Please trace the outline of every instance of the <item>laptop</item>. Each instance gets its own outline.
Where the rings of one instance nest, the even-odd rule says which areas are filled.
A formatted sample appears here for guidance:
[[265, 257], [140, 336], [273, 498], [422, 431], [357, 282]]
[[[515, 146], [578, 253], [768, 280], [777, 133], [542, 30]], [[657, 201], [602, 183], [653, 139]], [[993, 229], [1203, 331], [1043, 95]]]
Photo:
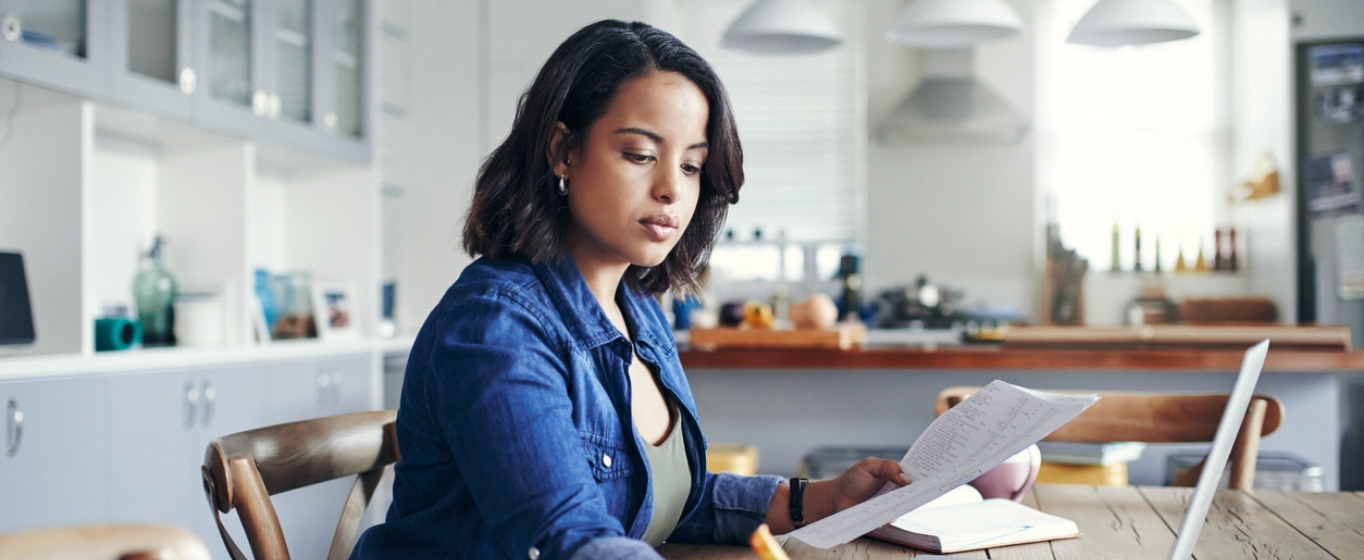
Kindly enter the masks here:
[[1191, 556], [1228, 460], [1231, 449], [1237, 436], [1265, 360], [1270, 341], [1266, 339], [1247, 350], [1214, 439], [1212, 447], [1198, 481], [1170, 555], [1169, 560], [1188, 560]]
[[[1247, 350], [1220, 422], [1211, 448], [1180, 527], [1179, 533], [1170, 553], [1169, 560], [1189, 560], [1205, 521], [1216, 490], [1222, 477], [1229, 456], [1255, 388], [1265, 360], [1270, 341], [1264, 340]], [[916, 558], [925, 559], [950, 558], [946, 556], [920, 554]]]
[[18, 253], [0, 252], [0, 346], [32, 344], [35, 339], [35, 333], [28, 289], [22, 255]]

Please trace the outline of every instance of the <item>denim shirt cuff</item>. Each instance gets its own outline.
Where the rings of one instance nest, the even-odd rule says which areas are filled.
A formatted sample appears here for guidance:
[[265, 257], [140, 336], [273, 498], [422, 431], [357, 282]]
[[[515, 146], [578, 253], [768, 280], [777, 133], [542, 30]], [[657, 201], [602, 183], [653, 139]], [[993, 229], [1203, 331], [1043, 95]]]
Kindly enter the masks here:
[[592, 540], [578, 549], [569, 560], [630, 560], [634, 559], [663, 560], [653, 547], [640, 540], [627, 537], [603, 537]]
[[715, 541], [721, 543], [744, 543], [765, 519], [772, 496], [783, 479], [773, 475], [743, 476], [723, 472], [718, 474], [714, 484], [713, 503], [716, 518]]

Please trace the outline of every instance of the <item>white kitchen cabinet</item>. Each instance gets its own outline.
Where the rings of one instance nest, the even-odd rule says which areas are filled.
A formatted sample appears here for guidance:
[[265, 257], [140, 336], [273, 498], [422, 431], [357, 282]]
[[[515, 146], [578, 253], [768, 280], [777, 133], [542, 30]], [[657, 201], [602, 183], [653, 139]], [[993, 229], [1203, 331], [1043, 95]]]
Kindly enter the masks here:
[[[199, 472], [208, 442], [223, 435], [263, 426], [265, 404], [262, 395], [261, 376], [256, 365], [190, 369], [114, 376], [109, 379], [109, 503], [107, 521], [165, 523], [193, 530], [209, 545], [216, 558], [227, 558], [202, 488]], [[245, 539], [234, 515], [227, 524], [236, 538]]]
[[5, 417], [0, 423], [4, 431], [0, 452], [0, 534], [24, 529], [55, 525], [98, 522], [103, 519], [105, 508], [105, 429], [104, 380], [96, 376], [39, 380], [0, 382], [0, 409]]
[[[269, 423], [273, 424], [371, 410], [372, 354], [353, 355], [276, 363], [268, 366], [264, 370]], [[291, 556], [297, 558], [324, 558], [328, 552], [340, 513], [354, 478], [347, 477], [272, 496], [272, 502], [280, 519]]]
[[98, 95], [102, 89], [106, 67], [107, 53], [104, 22], [104, 2], [73, 0], [0, 0], [0, 73], [16, 76], [25, 81], [83, 95]]

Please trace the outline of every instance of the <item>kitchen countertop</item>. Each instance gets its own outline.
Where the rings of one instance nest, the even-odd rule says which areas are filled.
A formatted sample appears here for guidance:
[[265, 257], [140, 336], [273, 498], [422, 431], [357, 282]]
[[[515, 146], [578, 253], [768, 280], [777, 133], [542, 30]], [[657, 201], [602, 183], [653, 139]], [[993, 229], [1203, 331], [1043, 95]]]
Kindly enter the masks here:
[[[679, 347], [679, 357], [684, 367], [691, 369], [893, 369], [916, 370], [1149, 370], [1220, 372], [1233, 371], [1239, 367], [1243, 354], [1241, 350], [1219, 348], [1206, 350], [1166, 349], [1099, 350], [1095, 349], [1026, 349], [1004, 348], [998, 345], [925, 348], [875, 348], [844, 350], [787, 349], [743, 349], [701, 350]], [[1364, 371], [1364, 351], [1348, 351], [1272, 349], [1267, 356], [1264, 371], [1285, 373], [1305, 372]]]

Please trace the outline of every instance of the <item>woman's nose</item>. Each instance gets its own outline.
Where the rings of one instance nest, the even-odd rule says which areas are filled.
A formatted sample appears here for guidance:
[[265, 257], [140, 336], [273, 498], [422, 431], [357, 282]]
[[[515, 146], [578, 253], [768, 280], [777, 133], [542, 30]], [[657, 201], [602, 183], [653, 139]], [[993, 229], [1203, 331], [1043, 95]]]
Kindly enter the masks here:
[[654, 182], [654, 197], [663, 202], [670, 204], [676, 201], [680, 195], [684, 179], [682, 172], [679, 168], [678, 170], [663, 170]]

